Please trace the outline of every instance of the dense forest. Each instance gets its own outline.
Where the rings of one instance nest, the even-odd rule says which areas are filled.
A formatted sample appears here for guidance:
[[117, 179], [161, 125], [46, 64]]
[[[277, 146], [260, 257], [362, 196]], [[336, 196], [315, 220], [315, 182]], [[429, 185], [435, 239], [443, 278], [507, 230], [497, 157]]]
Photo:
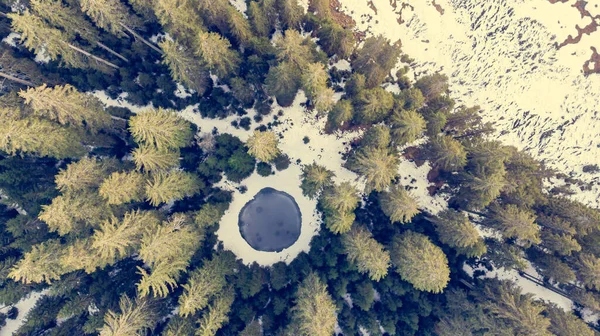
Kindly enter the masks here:
[[[8, 308], [35, 291], [43, 293], [15, 335], [311, 335], [528, 335], [595, 335], [594, 325], [585, 323], [582, 312], [600, 313], [600, 212], [569, 199], [567, 190], [545, 188], [544, 180], [569, 177], [548, 169], [525, 152], [494, 140], [494, 127], [482, 120], [479, 107], [459, 106], [451, 97], [447, 76], [438, 74], [409, 78], [411, 58], [402, 52], [400, 42], [358, 33], [331, 0], [311, 0], [307, 10], [296, 0], [246, 0], [244, 14], [226, 0], [0, 0], [0, 157], [0, 303]], [[307, 95], [306, 108], [327, 120], [326, 133], [362, 132], [345, 154], [345, 167], [364, 180], [364, 191], [349, 183], [334, 183], [335, 173], [316, 163], [303, 162], [298, 182], [306, 198], [316, 199], [322, 218], [321, 231], [312, 239], [309, 252], [271, 266], [246, 265], [222, 247], [215, 233], [233, 195], [215, 185], [224, 179], [240, 183], [253, 174], [269, 175], [294, 164], [278, 146], [280, 138], [264, 120], [277, 120], [277, 106], [290, 106], [301, 89]], [[447, 195], [449, 208], [436, 214], [420, 207], [410, 189], [400, 184], [399, 159], [432, 164], [428, 179], [434, 184], [429, 193]], [[513, 282], [484, 277], [486, 268], [518, 269], [526, 277], [532, 266], [541, 277], [539, 283], [574, 301], [573, 312], [523, 293]], [[246, 142], [230, 134], [217, 132], [199, 137], [198, 126], [181, 117], [178, 111], [195, 103], [202, 118], [238, 117], [233, 126], [254, 132]], [[140, 106], [151, 106], [136, 114], [126, 108], [106, 107], [93, 91]], [[16, 308], [0, 314], [0, 326], [20, 315]], [[349, 62], [351, 70], [340, 70], [330, 65], [343, 59]], [[192, 94], [185, 96], [174, 94], [181, 85]], [[476, 269], [472, 277], [463, 270], [465, 263]]]

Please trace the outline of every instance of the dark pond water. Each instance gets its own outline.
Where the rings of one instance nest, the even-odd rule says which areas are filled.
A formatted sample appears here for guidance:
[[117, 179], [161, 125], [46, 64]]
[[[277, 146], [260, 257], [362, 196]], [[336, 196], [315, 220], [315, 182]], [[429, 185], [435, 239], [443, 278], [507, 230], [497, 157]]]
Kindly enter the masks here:
[[300, 235], [301, 229], [301, 213], [299, 208], [293, 197], [286, 193], [270, 188], [264, 188], [257, 193], [255, 197], [242, 208], [239, 215], [239, 227], [243, 238], [255, 249], [261, 251], [278, 252], [292, 245], [297, 240]]

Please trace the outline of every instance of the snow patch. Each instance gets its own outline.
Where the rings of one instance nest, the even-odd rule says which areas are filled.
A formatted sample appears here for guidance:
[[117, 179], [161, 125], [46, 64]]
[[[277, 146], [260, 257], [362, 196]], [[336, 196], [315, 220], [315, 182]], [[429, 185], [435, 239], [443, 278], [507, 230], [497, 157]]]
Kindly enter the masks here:
[[20, 39], [21, 35], [21, 34], [13, 32], [10, 33], [10, 34], [3, 39], [1, 41], [13, 47], [17, 47], [17, 40]]
[[[40, 292], [35, 292], [31, 293], [27, 296], [14, 305], [18, 310], [18, 317], [14, 320], [6, 319], [6, 325], [0, 329], [0, 336], [9, 336], [14, 334], [25, 322], [28, 314], [35, 305], [38, 300], [44, 295], [47, 290]], [[0, 308], [0, 312], [5, 313], [13, 306], [9, 306], [1, 309]]]

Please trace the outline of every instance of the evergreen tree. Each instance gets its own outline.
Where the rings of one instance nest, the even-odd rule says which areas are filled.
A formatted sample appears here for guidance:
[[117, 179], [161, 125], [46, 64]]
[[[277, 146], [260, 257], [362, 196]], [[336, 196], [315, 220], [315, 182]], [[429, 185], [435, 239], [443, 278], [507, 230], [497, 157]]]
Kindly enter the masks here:
[[410, 222], [414, 216], [419, 213], [418, 204], [406, 189], [400, 185], [396, 184], [391, 186], [389, 191], [383, 192], [380, 194], [379, 199], [380, 206], [385, 215], [389, 217], [392, 222], [398, 222], [402, 224]]
[[202, 317], [198, 322], [200, 327], [196, 330], [196, 335], [201, 336], [215, 336], [217, 332], [223, 325], [229, 321], [228, 315], [230, 312], [235, 296], [233, 289], [229, 288], [220, 293], [219, 293]]
[[329, 0], [312, 0], [309, 2], [309, 6], [308, 11], [315, 14], [316, 17], [322, 20], [326, 20], [331, 18], [330, 4]]
[[331, 132], [337, 129], [347, 126], [352, 119], [353, 113], [354, 113], [353, 108], [351, 101], [345, 99], [341, 99], [334, 105], [332, 109], [329, 113], [327, 118], [327, 122], [326, 129]]
[[408, 143], [411, 143], [420, 138], [426, 127], [426, 122], [422, 116], [413, 110], [401, 110], [393, 113], [390, 120], [392, 130], [391, 134], [396, 145], [404, 145]]
[[390, 73], [391, 69], [396, 65], [397, 60], [400, 55], [400, 40], [390, 46], [390, 41], [381, 35], [374, 37], [370, 37], [365, 40], [363, 46], [356, 53], [356, 57], [352, 62], [352, 68], [359, 73], [365, 75], [367, 87], [372, 88], [381, 84]]
[[257, 320], [253, 320], [253, 321], [247, 324], [240, 334], [240, 336], [263, 336], [263, 331], [260, 322]]
[[254, 131], [253, 135], [247, 140], [248, 153], [263, 162], [270, 162], [275, 158], [281, 153], [278, 147], [279, 140], [276, 134], [270, 131]]
[[109, 264], [114, 263], [114, 259], [108, 258], [103, 258], [96, 254], [92, 246], [92, 239], [86, 239], [78, 239], [66, 247], [65, 246], [66, 252], [61, 256], [60, 263], [67, 271], [82, 270], [89, 274], [94, 273], [98, 268], [102, 268]]
[[13, 267], [8, 275], [12, 280], [22, 282], [26, 284], [35, 283], [51, 283], [52, 281], [59, 280], [62, 275], [67, 272], [60, 262], [60, 258], [62, 251], [59, 240], [49, 240], [40, 244], [32, 246], [31, 251], [27, 252]]
[[297, 67], [291, 63], [287, 62], [281, 62], [278, 66], [270, 68], [265, 81], [266, 86], [268, 93], [275, 96], [279, 105], [284, 106], [288, 106], [292, 104], [298, 90], [299, 90], [301, 83], [301, 74]]
[[467, 248], [475, 245], [482, 240], [481, 239], [478, 231], [465, 214], [451, 209], [447, 209], [439, 213], [432, 220], [435, 226], [436, 231], [441, 242], [455, 248]]
[[347, 164], [350, 169], [365, 177], [366, 179], [366, 189], [368, 193], [372, 190], [381, 191], [388, 187], [391, 182], [397, 175], [397, 170], [399, 162], [398, 156], [389, 149], [385, 148], [362, 148], [349, 160]]
[[252, 27], [255, 33], [260, 36], [267, 37], [269, 36], [272, 28], [271, 23], [270, 17], [266, 11], [270, 9], [264, 7], [264, 2], [252, 1], [248, 2], [247, 10], [247, 14], [250, 22], [252, 23]]
[[193, 336], [195, 329], [194, 321], [190, 318], [184, 318], [180, 316], [176, 315], [171, 317], [164, 332], [164, 336]]
[[577, 276], [580, 281], [584, 283], [587, 288], [593, 289], [597, 290], [600, 289], [600, 258], [588, 253], [580, 253], [578, 258], [575, 263], [575, 267]]
[[333, 20], [329, 20], [324, 22], [323, 22], [317, 33], [320, 45], [329, 56], [337, 55], [338, 59], [347, 59], [352, 53], [356, 41], [351, 30], [344, 28]]
[[223, 215], [228, 206], [227, 204], [206, 204], [194, 215], [194, 222], [199, 229], [200, 229], [209, 227], [218, 223]]
[[304, 9], [299, 4], [297, 0], [277, 0], [277, 6], [279, 13], [279, 17], [281, 21], [285, 30], [291, 29], [300, 30], [301, 26], [304, 15]]
[[427, 155], [434, 165], [439, 167], [444, 170], [449, 171], [454, 171], [459, 170], [466, 165], [466, 151], [461, 143], [449, 136], [436, 136], [431, 138], [426, 150]]
[[337, 211], [341, 213], [348, 213], [352, 212], [357, 208], [360, 198], [356, 189], [353, 185], [348, 182], [343, 182], [324, 189], [321, 199], [324, 208], [333, 211]]
[[546, 312], [551, 323], [549, 329], [552, 334], [558, 336], [569, 336], [573, 335], [584, 336], [594, 336], [595, 334], [593, 330], [581, 319], [571, 313], [565, 311], [554, 304], [551, 304], [546, 308]]
[[474, 174], [468, 173], [464, 175], [465, 180], [462, 186], [463, 190], [458, 196], [464, 198], [467, 207], [474, 209], [481, 209], [487, 206], [495, 200], [507, 186], [507, 182], [505, 178], [506, 172], [503, 166], [502, 168], [492, 172], [475, 172]]
[[118, 0], [79, 0], [82, 11], [88, 15], [95, 23], [99, 27], [113, 34], [123, 36], [125, 35], [123, 24], [138, 25], [138, 18], [130, 15], [126, 6]]
[[175, 260], [183, 258], [185, 260], [190, 258], [197, 248], [202, 237], [192, 228], [186, 215], [180, 214], [176, 214], [169, 222], [151, 230], [147, 230], [143, 235], [139, 252], [139, 255], [146, 265], [152, 266], [163, 261]]
[[[558, 254], [558, 255], [567, 256], [571, 255], [574, 252], [578, 252], [582, 250], [582, 247], [579, 243], [574, 237], [569, 234], [561, 233], [553, 233], [551, 229], [542, 228], [541, 235], [542, 245], [552, 251]], [[543, 227], [544, 225], [539, 219], [538, 222]]]
[[392, 94], [379, 87], [362, 91], [358, 97], [356, 114], [355, 118], [358, 123], [363, 124], [374, 124], [383, 121], [389, 114], [394, 104], [394, 100]]
[[62, 236], [72, 232], [78, 232], [90, 227], [98, 226], [105, 219], [111, 215], [111, 212], [105, 201], [95, 192], [87, 192], [72, 193], [70, 192], [53, 199], [51, 205], [43, 205], [38, 218], [46, 223], [51, 231], [55, 231]]
[[151, 268], [151, 273], [149, 273], [144, 269], [138, 266], [138, 270], [142, 277], [140, 281], [137, 285], [137, 288], [140, 296], [147, 296], [151, 294], [155, 297], [167, 297], [170, 292], [177, 287], [177, 281], [181, 273], [184, 272], [189, 262], [183, 258], [176, 258], [178, 259], [167, 260], [163, 260], [155, 264]]
[[180, 82], [187, 87], [197, 92], [201, 97], [209, 86], [210, 78], [206, 70], [202, 68], [201, 63], [196, 60], [188, 49], [174, 41], [166, 40], [158, 44], [164, 53], [162, 62], [169, 67], [173, 79]]
[[332, 88], [327, 87], [328, 74], [325, 70], [323, 64], [319, 63], [309, 63], [305, 69], [303, 69], [301, 79], [303, 89], [312, 103], [319, 112], [327, 112], [334, 105], [333, 96], [334, 92]]
[[569, 266], [553, 255], [538, 251], [534, 252], [529, 252], [528, 256], [540, 274], [548, 281], [553, 281], [553, 282], [566, 284], [576, 280], [576, 276]]
[[412, 231], [407, 231], [399, 235], [394, 236], [390, 249], [391, 259], [392, 263], [396, 266], [396, 270], [402, 279], [410, 283], [417, 289], [434, 293], [438, 293], [443, 291], [450, 279], [449, 274], [448, 261], [446, 256], [442, 250], [431, 242], [426, 236]]
[[84, 126], [93, 132], [109, 127], [111, 123], [110, 115], [105, 111], [100, 101], [96, 98], [90, 95], [85, 94], [78, 92], [72, 85], [57, 86], [49, 88], [44, 84], [39, 87], [19, 92], [19, 96], [25, 100], [25, 103], [31, 106], [34, 115], [40, 117], [55, 121], [63, 125]]
[[187, 146], [191, 140], [193, 136], [192, 130], [189, 122], [177, 115], [175, 111], [160, 108], [155, 110], [151, 108], [137, 114], [130, 119], [129, 124], [129, 129], [134, 138], [137, 143], [142, 144], [152, 145], [159, 149], [175, 149]]
[[325, 283], [324, 285], [315, 273], [310, 273], [302, 282], [297, 289], [295, 305], [292, 309], [292, 318], [298, 326], [299, 331], [298, 335], [307, 336], [329, 336], [333, 334], [335, 326], [337, 322], [336, 307], [328, 292]]
[[180, 155], [179, 151], [166, 148], [159, 149], [151, 145], [141, 145], [132, 152], [133, 159], [138, 170], [142, 170], [148, 172], [165, 171], [175, 167], [179, 166]]
[[99, 189], [99, 193], [105, 200], [106, 198], [108, 204], [115, 205], [123, 204], [131, 202], [141, 202], [144, 198], [144, 184], [145, 180], [143, 175], [134, 171], [129, 172], [114, 172], [106, 179], [103, 182]]
[[99, 33], [88, 21], [84, 19], [83, 14], [78, 10], [73, 7], [64, 5], [61, 1], [55, 0], [31, 0], [30, 3], [31, 7], [35, 13], [46, 20], [55, 27], [61, 28], [69, 35], [69, 40], [73, 40], [77, 34], [94, 45], [99, 40]]
[[109, 166], [100, 161], [95, 158], [84, 157], [78, 161], [67, 165], [66, 169], [61, 169], [55, 178], [56, 187], [62, 192], [74, 192], [89, 189], [94, 189], [100, 186], [108, 173]]
[[438, 73], [434, 73], [436, 74], [421, 77], [415, 82], [414, 86], [422, 92], [427, 101], [428, 101], [448, 91], [448, 76]]
[[390, 263], [390, 254], [384, 249], [382, 245], [373, 238], [370, 232], [361, 226], [355, 226], [352, 230], [346, 233], [342, 237], [342, 243], [349, 262], [357, 265], [359, 272], [364, 273], [368, 273], [371, 280], [378, 281], [385, 277], [387, 274]]
[[499, 230], [505, 238], [516, 238], [524, 241], [530, 244], [538, 244], [541, 242], [540, 237], [540, 231], [539, 226], [535, 223], [536, 217], [532, 211], [520, 209], [514, 205], [510, 204], [503, 207], [497, 206], [492, 207], [486, 223]]
[[302, 177], [301, 187], [304, 196], [306, 196], [312, 199], [314, 198], [325, 188], [332, 185], [332, 179], [335, 175], [333, 172], [313, 162], [311, 165], [303, 165], [301, 179]]
[[204, 23], [197, 9], [197, 3], [185, 0], [155, 0], [154, 11], [162, 26], [173, 35], [179, 41], [191, 44], [196, 39], [198, 34], [204, 30]]
[[196, 53], [206, 64], [209, 69], [215, 72], [218, 77], [223, 78], [236, 74], [241, 61], [239, 53], [231, 48], [231, 42], [217, 33], [200, 32], [197, 37], [196, 42], [197, 48]]
[[104, 325], [100, 330], [100, 336], [121, 336], [138, 335], [149, 329], [152, 329], [157, 322], [159, 316], [157, 310], [154, 306], [151, 301], [144, 299], [138, 299], [134, 301], [124, 294], [120, 299], [119, 306], [120, 314], [109, 309], [104, 318]]
[[385, 148], [389, 148], [391, 141], [391, 136], [390, 131], [388, 126], [381, 124], [375, 125], [369, 128], [364, 132], [363, 137], [360, 142], [360, 147]]
[[151, 205], [156, 206], [163, 203], [175, 200], [179, 200], [196, 194], [200, 188], [200, 183], [196, 175], [187, 172], [179, 171], [173, 171], [166, 173], [160, 172], [152, 175], [147, 183], [145, 192]]
[[341, 234], [349, 231], [350, 230], [355, 219], [355, 215], [354, 212], [341, 212], [337, 210], [330, 210], [325, 213], [324, 220], [324, 224], [332, 233], [337, 234]]
[[228, 29], [229, 33], [235, 37], [239, 44], [243, 45], [247, 45], [254, 36], [253, 35], [251, 27], [248, 21], [237, 9], [232, 6], [227, 6], [227, 21]]
[[278, 53], [277, 58], [282, 62], [290, 63], [298, 69], [305, 69], [308, 64], [312, 62], [314, 58], [307, 38], [303, 37], [297, 30], [289, 29], [284, 32], [283, 37], [275, 41]]

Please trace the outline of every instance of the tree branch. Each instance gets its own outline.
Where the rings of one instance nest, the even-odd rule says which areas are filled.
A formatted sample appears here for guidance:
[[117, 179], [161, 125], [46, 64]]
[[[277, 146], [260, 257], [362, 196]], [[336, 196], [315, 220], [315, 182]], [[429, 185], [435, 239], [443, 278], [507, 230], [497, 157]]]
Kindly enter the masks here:
[[2, 72], [0, 72], [0, 77], [2, 77], [20, 84], [28, 86], [34, 87], [37, 86], [33, 83], [29, 81], [21, 79], [18, 78]]
[[107, 46], [99, 42], [97, 42], [97, 45], [103, 49], [104, 49], [113, 55], [121, 59], [126, 62], [129, 62], [128, 59], [118, 53]]
[[118, 68], [120, 67], [112, 63], [94, 55], [90, 54], [90, 53], [75, 46], [71, 44], [67, 43], [68, 46], [73, 49], [95, 60], [105, 64], [116, 69], [120, 69]]
[[162, 55], [165, 53], [159, 48], [147, 40], [145, 39], [130, 28], [122, 23], [118, 23], [136, 38], [141, 40], [144, 44], [148, 45], [148, 46]]

